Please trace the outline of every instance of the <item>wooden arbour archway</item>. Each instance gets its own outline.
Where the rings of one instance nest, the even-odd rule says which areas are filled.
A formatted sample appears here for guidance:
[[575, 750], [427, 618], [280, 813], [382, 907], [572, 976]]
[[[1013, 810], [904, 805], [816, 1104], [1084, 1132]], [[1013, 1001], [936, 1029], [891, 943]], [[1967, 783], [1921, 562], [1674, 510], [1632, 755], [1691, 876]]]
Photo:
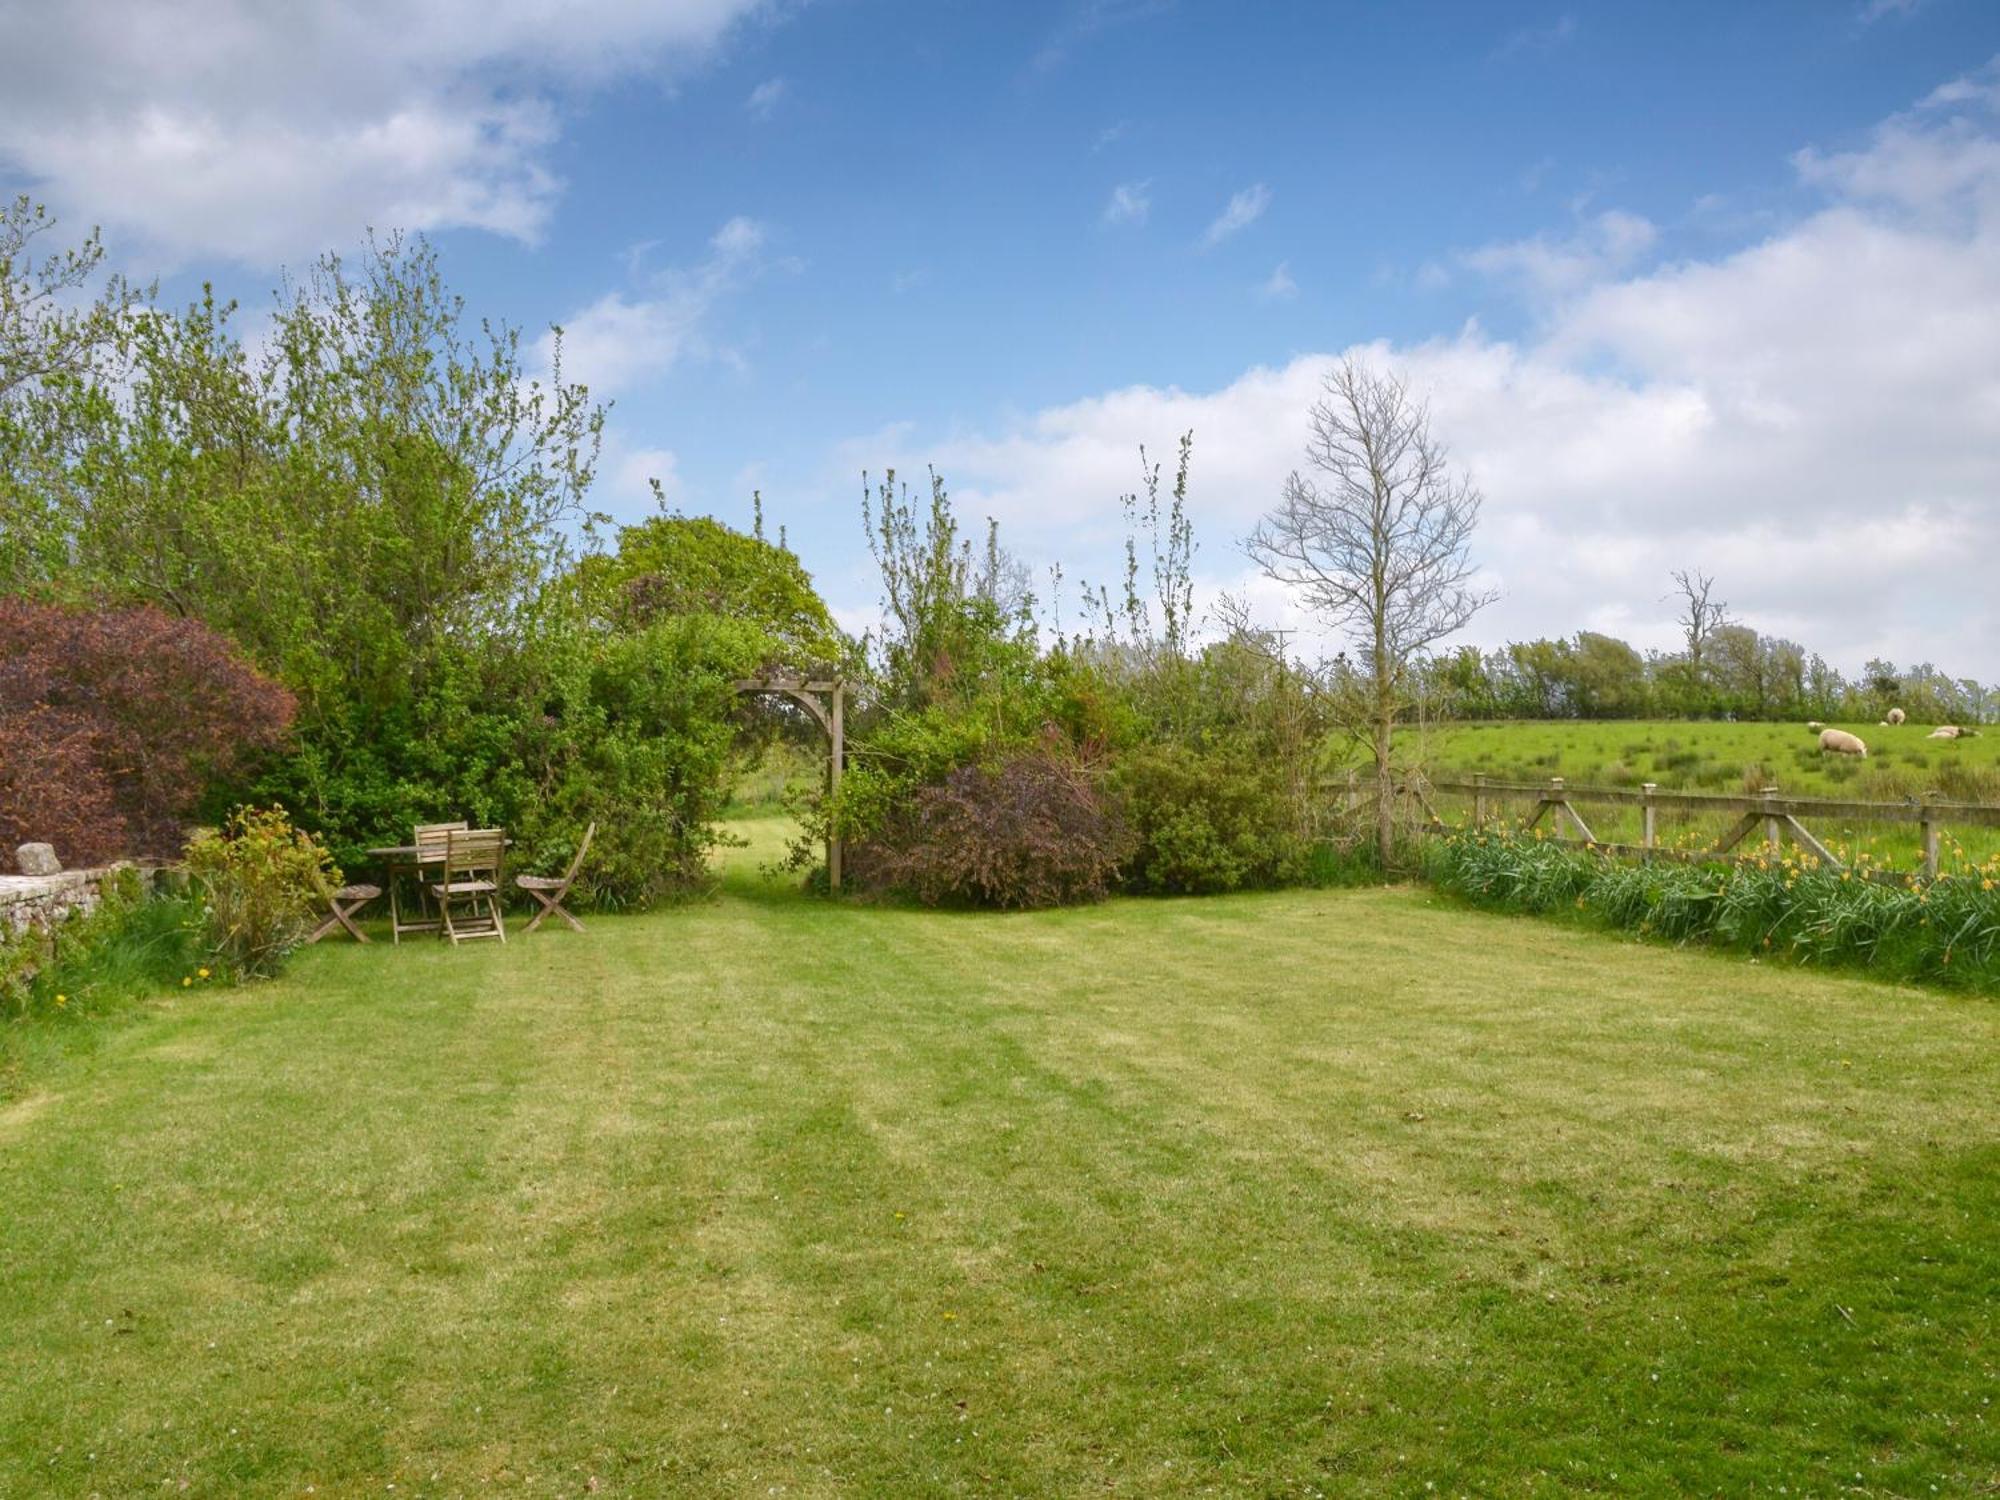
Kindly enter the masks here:
[[[828, 786], [830, 796], [838, 793], [844, 768], [844, 719], [846, 684], [842, 679], [809, 680], [772, 675], [738, 680], [732, 685], [738, 694], [773, 694], [787, 697], [802, 705], [821, 726], [828, 738]], [[842, 879], [842, 848], [837, 832], [828, 832], [827, 863], [830, 891], [838, 893]]]

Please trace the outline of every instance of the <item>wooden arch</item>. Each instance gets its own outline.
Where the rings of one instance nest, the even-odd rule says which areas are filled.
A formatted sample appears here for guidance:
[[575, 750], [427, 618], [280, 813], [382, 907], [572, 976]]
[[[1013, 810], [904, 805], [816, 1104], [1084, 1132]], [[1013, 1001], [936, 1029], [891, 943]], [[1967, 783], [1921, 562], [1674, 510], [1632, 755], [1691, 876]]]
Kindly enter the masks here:
[[[846, 686], [843, 680], [809, 680], [776, 676], [741, 679], [732, 684], [738, 694], [774, 694], [788, 697], [805, 707], [826, 733], [828, 740], [828, 784], [830, 796], [838, 793], [844, 768], [844, 718]], [[839, 835], [829, 832], [827, 849], [827, 863], [830, 891], [838, 893], [842, 881], [842, 850]]]

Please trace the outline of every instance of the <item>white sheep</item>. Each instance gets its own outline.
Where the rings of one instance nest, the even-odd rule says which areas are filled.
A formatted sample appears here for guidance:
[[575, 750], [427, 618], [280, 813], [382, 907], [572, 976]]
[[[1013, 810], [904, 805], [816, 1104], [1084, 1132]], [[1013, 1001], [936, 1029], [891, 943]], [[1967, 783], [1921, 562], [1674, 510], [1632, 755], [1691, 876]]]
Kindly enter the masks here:
[[1822, 721], [1808, 721], [1806, 726], [1809, 731], [1817, 733], [1826, 727]]
[[1866, 744], [1857, 735], [1838, 729], [1825, 729], [1820, 734], [1819, 745], [1822, 752], [1859, 756], [1865, 758], [1868, 753]]
[[1965, 732], [1957, 725], [1942, 725], [1930, 732], [1927, 738], [1941, 740], [1956, 740]]
[[1894, 726], [1899, 726], [1903, 724], [1906, 718], [1905, 711], [1899, 707], [1892, 707], [1888, 712], [1885, 723]]

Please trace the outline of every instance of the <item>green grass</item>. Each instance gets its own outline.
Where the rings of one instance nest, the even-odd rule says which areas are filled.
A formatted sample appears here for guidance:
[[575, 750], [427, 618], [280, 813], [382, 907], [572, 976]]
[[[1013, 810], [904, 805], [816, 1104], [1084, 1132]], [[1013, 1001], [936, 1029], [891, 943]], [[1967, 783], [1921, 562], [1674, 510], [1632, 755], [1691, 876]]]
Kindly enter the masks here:
[[[1409, 737], [1408, 749], [1436, 774], [1483, 774], [1498, 780], [1539, 783], [1559, 774], [1575, 786], [1636, 788], [1648, 780], [1665, 789], [1736, 794], [1774, 784], [1792, 795], [1900, 803], [1934, 791], [1951, 800], [2000, 802], [2000, 726], [1958, 741], [1930, 741], [1928, 725], [1834, 724], [1862, 736], [1871, 751], [1866, 760], [1823, 754], [1803, 724], [1684, 721], [1510, 721], [1436, 726]], [[1856, 849], [1872, 846], [1879, 858], [1908, 867], [1917, 859], [1918, 838], [1914, 825], [1808, 822], [1818, 835]], [[1606, 839], [1637, 841], [1637, 813], [1585, 807], [1593, 832]], [[1727, 821], [1661, 813], [1662, 834], [1710, 840]], [[1975, 863], [2000, 852], [2000, 830], [1954, 829], [1967, 857]]]
[[2000, 1012], [1990, 1003], [1712, 958], [1453, 908], [1410, 889], [1286, 893], [994, 917], [813, 903], [755, 877], [781, 830], [759, 822], [715, 903], [476, 948], [319, 946], [266, 987], [171, 995], [0, 1107], [0, 1494], [834, 1495], [1779, 1493], [1969, 1494], [1999, 1481]]

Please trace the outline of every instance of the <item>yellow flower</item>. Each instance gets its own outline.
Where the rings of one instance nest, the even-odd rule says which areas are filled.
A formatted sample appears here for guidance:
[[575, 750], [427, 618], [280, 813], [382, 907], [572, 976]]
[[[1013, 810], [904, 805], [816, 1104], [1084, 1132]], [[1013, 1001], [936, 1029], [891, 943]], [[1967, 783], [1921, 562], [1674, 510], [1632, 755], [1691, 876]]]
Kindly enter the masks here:
[[65, 1007], [68, 1002], [68, 998], [66, 994], [58, 993], [55, 997], [55, 1004], [59, 1007]]
[[181, 982], [184, 988], [191, 986], [193, 982], [192, 978], [188, 976], [184, 976]]
[[204, 966], [196, 970], [198, 977], [205, 980], [211, 977], [210, 970]]

